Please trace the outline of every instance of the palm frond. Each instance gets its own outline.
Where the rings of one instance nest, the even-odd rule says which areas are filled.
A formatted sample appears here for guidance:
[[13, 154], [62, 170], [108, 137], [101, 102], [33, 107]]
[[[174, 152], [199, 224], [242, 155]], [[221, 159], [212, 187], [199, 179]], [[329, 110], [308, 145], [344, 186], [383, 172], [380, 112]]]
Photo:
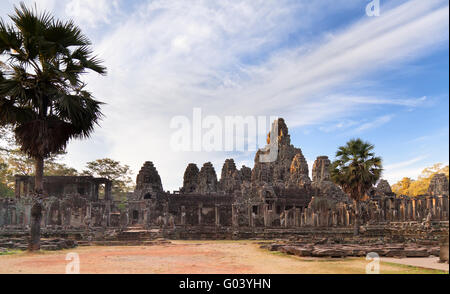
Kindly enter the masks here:
[[377, 182], [381, 175], [382, 171], [382, 162], [380, 157], [374, 157], [374, 145], [373, 145], [358, 138], [349, 140], [345, 146], [340, 146], [336, 154], [336, 160], [330, 165], [330, 172], [332, 181], [339, 185], [353, 199], [358, 201], [362, 199], [369, 188], [373, 186]]
[[25, 4], [21, 3], [10, 17], [13, 25], [8, 25], [0, 19], [0, 55], [5, 56], [7, 60], [0, 73], [0, 124], [9, 124], [14, 126], [14, 132], [23, 151], [33, 157], [40, 158], [48, 156], [64, 148], [69, 140], [73, 138], [84, 138], [89, 137], [102, 116], [100, 109], [102, 103], [92, 98], [91, 94], [84, 89], [85, 85], [80, 76], [90, 70], [102, 74], [106, 74], [106, 69], [98, 57], [92, 55], [91, 42], [72, 21], [63, 21], [55, 19], [52, 15], [46, 12], [38, 13], [36, 9], [29, 9]]
[[61, 120], [56, 117], [49, 117], [44, 120], [42, 119], [37, 119], [29, 121], [20, 125], [14, 129], [16, 139], [20, 146], [22, 151], [34, 158], [41, 156], [46, 157], [52, 154], [56, 153], [65, 148], [70, 138], [74, 137], [75, 133], [72, 125]]
[[0, 19], [0, 54], [4, 54], [6, 50], [9, 53], [11, 49], [13, 49], [17, 51], [20, 50], [21, 44], [23, 43], [23, 39], [21, 35], [17, 32], [14, 29], [11, 25], [7, 25], [4, 21]]

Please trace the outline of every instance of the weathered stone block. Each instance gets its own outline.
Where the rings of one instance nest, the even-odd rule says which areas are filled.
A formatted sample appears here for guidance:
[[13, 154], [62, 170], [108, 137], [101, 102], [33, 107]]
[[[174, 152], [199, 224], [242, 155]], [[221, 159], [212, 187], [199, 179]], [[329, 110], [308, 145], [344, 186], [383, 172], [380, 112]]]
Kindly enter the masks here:
[[307, 257], [312, 256], [312, 252], [313, 250], [312, 248], [298, 247], [293, 247], [292, 251], [294, 255], [302, 257]]
[[430, 255], [429, 251], [425, 248], [405, 248], [404, 253], [405, 256], [408, 257], [427, 257]]

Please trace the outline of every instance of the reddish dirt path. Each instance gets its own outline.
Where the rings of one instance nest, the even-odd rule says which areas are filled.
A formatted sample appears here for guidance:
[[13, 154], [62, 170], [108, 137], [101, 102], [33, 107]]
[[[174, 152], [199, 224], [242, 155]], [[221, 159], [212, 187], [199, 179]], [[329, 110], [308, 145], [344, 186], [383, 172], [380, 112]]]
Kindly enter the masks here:
[[[65, 273], [66, 265], [70, 262], [65, 260], [66, 254], [70, 252], [78, 253], [80, 260], [80, 273], [188, 273], [192, 274], [201, 273], [353, 273], [365, 273], [366, 260], [362, 258], [356, 259], [308, 259], [274, 253], [260, 249], [257, 243], [249, 241], [175, 241], [170, 244], [147, 246], [117, 246], [113, 247], [105, 246], [79, 247], [74, 249], [54, 252], [32, 253], [22, 253], [0, 256], [0, 273]], [[415, 273], [421, 270], [399, 266], [382, 264], [381, 273]]]

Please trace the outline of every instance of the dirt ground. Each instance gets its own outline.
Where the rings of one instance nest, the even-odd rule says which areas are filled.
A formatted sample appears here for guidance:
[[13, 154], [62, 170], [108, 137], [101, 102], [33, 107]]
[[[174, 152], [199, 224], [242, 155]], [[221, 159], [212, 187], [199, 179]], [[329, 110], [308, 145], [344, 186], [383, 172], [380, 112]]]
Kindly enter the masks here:
[[[335, 273], [342, 274], [365, 273], [365, 269], [368, 262], [363, 258], [327, 259], [321, 258], [301, 258], [261, 249], [257, 243], [250, 241], [174, 241], [170, 244], [147, 246], [90, 246], [61, 251], [33, 253], [24, 252], [0, 256], [0, 273], [65, 273], [66, 267], [70, 261], [66, 261], [66, 255], [71, 252], [75, 252], [80, 256], [80, 273], [131, 273], [135, 274], [148, 273], [195, 274], [200, 273], [234, 274], [241, 273], [285, 273], [289, 274], [298, 273]], [[440, 271], [382, 262], [380, 266], [381, 273], [446, 273]]]

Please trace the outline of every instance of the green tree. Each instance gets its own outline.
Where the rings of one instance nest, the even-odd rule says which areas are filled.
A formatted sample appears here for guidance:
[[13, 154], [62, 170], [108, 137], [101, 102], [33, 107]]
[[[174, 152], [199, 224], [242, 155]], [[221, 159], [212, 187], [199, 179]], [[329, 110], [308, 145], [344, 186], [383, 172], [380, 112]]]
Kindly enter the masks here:
[[[29, 157], [19, 150], [9, 150], [6, 155], [0, 155], [0, 198], [2, 195], [10, 197], [14, 194], [15, 178], [16, 175], [34, 176], [34, 161]], [[64, 155], [65, 153], [54, 155], [46, 159], [46, 163], [44, 169], [44, 176], [77, 176], [79, 171], [62, 163], [58, 162], [60, 156]]]
[[404, 177], [403, 179], [392, 186], [392, 191], [398, 195], [409, 195], [409, 192], [411, 185], [414, 181], [407, 177]]
[[123, 165], [118, 161], [113, 160], [109, 158], [99, 159], [86, 163], [86, 169], [81, 173], [84, 175], [88, 175], [96, 177], [101, 177], [106, 178], [112, 181], [112, 189], [113, 195], [120, 198], [124, 196], [126, 192], [132, 191], [133, 187], [133, 182], [131, 178], [132, 171], [128, 165]]
[[379, 180], [382, 170], [382, 161], [380, 157], [376, 157], [373, 151], [374, 147], [375, 146], [358, 138], [348, 141], [345, 146], [340, 146], [337, 151], [335, 160], [330, 167], [331, 179], [347, 193], [354, 202], [355, 217], [354, 230], [355, 235], [359, 235], [359, 218], [360, 202], [369, 189]]
[[47, 162], [44, 171], [44, 175], [49, 176], [77, 176], [79, 175], [78, 171], [74, 168], [70, 167], [63, 163], [59, 163], [54, 161], [52, 162]]
[[441, 163], [437, 163], [432, 166], [425, 168], [418, 177], [417, 180], [412, 180], [409, 178], [404, 178], [400, 181], [393, 185], [393, 190], [396, 194], [409, 196], [412, 197], [416, 197], [422, 195], [428, 194], [428, 188], [430, 184], [431, 180], [435, 174], [440, 173], [444, 173], [449, 179], [449, 165], [445, 166]]
[[40, 249], [40, 225], [42, 210], [44, 159], [63, 150], [70, 139], [89, 137], [101, 115], [100, 109], [101, 103], [94, 99], [81, 80], [81, 75], [90, 70], [105, 75], [106, 70], [92, 53], [90, 41], [72, 21], [63, 21], [56, 19], [47, 12], [39, 13], [34, 9], [28, 9], [23, 2], [19, 7], [14, 7], [15, 13], [9, 16], [12, 23], [8, 24], [1, 18], [0, 23], [0, 60], [7, 60], [0, 73], [0, 125], [11, 125], [18, 144], [23, 152], [35, 161], [35, 195], [31, 213], [31, 227], [30, 250]]
[[7, 185], [8, 181], [8, 167], [1, 156], [0, 157], [0, 198], [5, 197], [12, 197], [14, 196], [14, 192], [12, 188], [11, 188]]
[[[0, 127], [0, 139], [2, 142], [0, 149], [0, 163], [5, 164], [0, 177], [0, 183], [7, 187], [9, 190], [13, 191], [15, 180], [15, 175], [26, 175], [30, 176], [34, 175], [34, 160], [20, 150], [19, 146], [17, 146], [12, 128], [9, 126], [5, 127]], [[55, 154], [51, 154], [46, 160], [44, 168], [44, 176], [77, 176], [78, 172], [77, 170], [64, 164], [59, 162], [66, 153], [64, 150]]]

